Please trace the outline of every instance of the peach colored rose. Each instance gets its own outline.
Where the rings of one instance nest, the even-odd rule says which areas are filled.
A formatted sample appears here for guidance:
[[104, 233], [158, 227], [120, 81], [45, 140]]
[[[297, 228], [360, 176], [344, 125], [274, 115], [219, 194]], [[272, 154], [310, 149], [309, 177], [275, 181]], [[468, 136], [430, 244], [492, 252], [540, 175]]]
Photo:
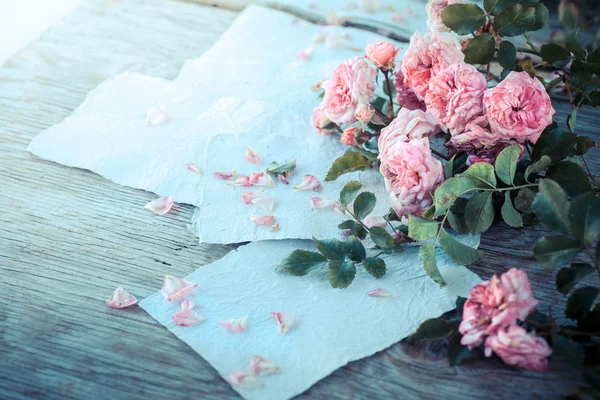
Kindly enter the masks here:
[[529, 76], [527, 72], [517, 72], [513, 71], [500, 83], [495, 87], [487, 90], [484, 95], [485, 114], [489, 122], [492, 131], [504, 140], [513, 139], [521, 143], [528, 139], [533, 143], [537, 141], [542, 132], [552, 121], [552, 117], [555, 112], [552, 106], [550, 98], [546, 92], [543, 84], [538, 80]]
[[404, 76], [401, 70], [398, 70], [395, 76], [394, 84], [396, 91], [396, 99], [399, 105], [404, 108], [408, 108], [410, 110], [414, 110], [418, 109], [425, 110], [425, 104], [420, 100], [417, 97], [413, 90], [408, 87], [404, 82]]
[[325, 90], [324, 98], [322, 103], [325, 114], [330, 120], [337, 124], [350, 124], [356, 122], [355, 113], [358, 104], [369, 104], [375, 89], [375, 79], [377, 75], [377, 71], [369, 66], [363, 58], [358, 57], [348, 59], [334, 70], [332, 79], [321, 84]]
[[389, 152], [388, 150], [397, 142], [406, 142], [413, 139], [429, 138], [441, 131], [436, 120], [428, 113], [421, 110], [410, 110], [406, 108], [402, 108], [394, 120], [386, 127], [382, 129], [378, 141], [378, 146], [380, 154], [379, 158], [383, 160]]
[[416, 94], [419, 99], [423, 100], [428, 89], [431, 77], [436, 75], [451, 64], [462, 62], [465, 58], [455, 34], [447, 33], [432, 32], [422, 36], [418, 31], [410, 38], [410, 44], [403, 58], [401, 67], [404, 77], [404, 81]]
[[336, 130], [334, 129], [328, 129], [326, 128], [333, 123], [328, 119], [322, 106], [323, 105], [318, 105], [313, 111], [311, 118], [311, 123], [318, 133], [322, 135], [327, 135]]
[[464, 63], [457, 63], [449, 66], [430, 79], [429, 88], [425, 96], [425, 102], [427, 109], [437, 120], [445, 132], [449, 132], [453, 135], [461, 133], [465, 130], [467, 124], [472, 123], [485, 126], [487, 123], [484, 116], [483, 101], [483, 95], [488, 86], [485, 77], [474, 66]]
[[469, 156], [469, 161], [471, 164], [477, 162], [484, 162], [493, 163], [500, 152], [509, 145], [514, 144], [514, 142], [499, 139], [499, 136], [484, 128], [476, 124], [468, 124], [463, 132], [452, 136], [451, 140], [447, 142], [446, 146], [450, 147], [457, 151], [465, 151]]
[[346, 145], [351, 146], [355, 146], [359, 144], [356, 141], [355, 136], [358, 131], [358, 128], [354, 127], [344, 130], [340, 138], [340, 142]]
[[547, 358], [552, 354], [552, 350], [544, 339], [530, 334], [523, 328], [517, 325], [513, 325], [499, 330], [496, 335], [490, 336], [485, 340], [485, 353], [487, 357], [491, 356], [494, 351], [506, 364], [521, 367], [528, 370], [543, 371], [548, 369], [548, 362]]
[[442, 21], [441, 15], [443, 11], [448, 5], [457, 4], [464, 4], [465, 2], [461, 0], [429, 0], [426, 6], [426, 11], [428, 16], [427, 25], [430, 31], [446, 32], [450, 32], [450, 28], [447, 27]]
[[355, 118], [364, 125], [369, 123], [373, 117], [375, 113], [375, 109], [369, 104], [370, 105], [360, 103], [357, 107], [355, 113]]
[[422, 139], [413, 139], [407, 142], [399, 141], [387, 149], [387, 155], [382, 159], [380, 170], [384, 178], [386, 188], [392, 200], [393, 208], [400, 217], [405, 213], [420, 216], [432, 203], [431, 193], [444, 179], [443, 167], [439, 160], [433, 158], [430, 150], [428, 138]]
[[367, 45], [366, 52], [366, 58], [373, 63], [376, 67], [384, 69], [393, 69], [394, 67], [395, 59], [398, 53], [401, 49], [400, 48], [396, 49], [395, 45], [387, 41], [383, 40], [373, 44]]

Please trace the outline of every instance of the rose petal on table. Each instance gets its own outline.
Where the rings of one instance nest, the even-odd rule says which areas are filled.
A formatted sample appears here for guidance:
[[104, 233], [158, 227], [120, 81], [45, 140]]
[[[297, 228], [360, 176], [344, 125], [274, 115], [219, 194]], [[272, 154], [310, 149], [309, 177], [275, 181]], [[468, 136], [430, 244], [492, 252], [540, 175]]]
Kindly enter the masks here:
[[246, 314], [246, 316], [236, 319], [231, 319], [227, 321], [218, 322], [218, 326], [219, 325], [229, 331], [229, 332], [240, 333], [245, 331], [247, 324], [248, 317]]
[[231, 172], [217, 172], [213, 174], [213, 177], [217, 179], [224, 180], [228, 180], [235, 176], [236, 172], [235, 170]]
[[274, 363], [260, 356], [256, 355], [250, 360], [249, 367], [250, 375], [259, 377], [262, 376], [273, 374], [280, 372], [279, 367]]
[[106, 305], [112, 308], [119, 309], [128, 307], [137, 303], [138, 299], [134, 296], [121, 287], [118, 287], [112, 294], [109, 299], [105, 300]]
[[301, 190], [313, 190], [317, 191], [320, 188], [321, 184], [319, 180], [317, 178], [312, 175], [308, 174], [307, 174], [303, 176], [301, 184], [295, 187], [294, 188], [294, 189]]
[[257, 226], [261, 226], [270, 224], [274, 220], [274, 216], [260, 216], [252, 215], [248, 218]]
[[251, 192], [244, 192], [241, 197], [243, 202], [246, 204], [250, 204], [252, 201], [260, 196], [258, 195], [265, 191], [263, 190], [257, 190], [259, 191]]
[[309, 199], [312, 210], [330, 208], [334, 210], [339, 213], [344, 214], [341, 208], [341, 202], [334, 200], [329, 200], [318, 197], [313, 197]]
[[274, 232], [280, 230], [280, 225], [281, 224], [277, 223], [273, 225], [272, 225], [269, 229], [270, 232]]
[[169, 212], [173, 205], [173, 196], [164, 196], [151, 201], [146, 204], [144, 208], [149, 210], [153, 212], [158, 215], [163, 215]]
[[377, 289], [371, 290], [368, 294], [368, 296], [373, 297], [390, 297], [393, 295], [388, 291], [384, 289], [378, 288]]
[[239, 176], [238, 176], [236, 180], [233, 182], [228, 183], [229, 185], [236, 186], [245, 186], [243, 187], [253, 186], [251, 182], [250, 183], [250, 178], [249, 176], [241, 175]]
[[193, 291], [197, 284], [186, 280], [182, 278], [174, 277], [170, 275], [165, 275], [163, 285], [161, 290], [164, 297], [169, 301], [180, 299], [188, 294]]
[[295, 324], [295, 317], [290, 314], [282, 312], [271, 312], [271, 316], [272, 315], [276, 321], [281, 335], [285, 335]]
[[288, 183], [289, 185], [289, 181], [288, 181], [286, 176], [283, 174], [277, 174], [278, 180], [283, 183], [287, 185]]
[[264, 386], [262, 383], [251, 376], [245, 371], [240, 370], [238, 371], [234, 371], [228, 374], [227, 378], [229, 382], [241, 388], [255, 388]]
[[252, 186], [263, 187], [274, 187], [275, 185], [273, 181], [269, 175], [264, 172], [260, 172], [262, 173], [252, 173], [249, 182]]
[[193, 163], [188, 163], [187, 165], [187, 169], [191, 171], [202, 175], [203, 174], [202, 170], [201, 170]]
[[191, 301], [188, 300], [181, 303], [181, 309], [174, 314], [172, 318], [175, 323], [180, 326], [191, 326], [203, 321], [208, 318], [200, 314], [194, 310], [195, 304]]
[[147, 125], [156, 125], [168, 122], [171, 118], [171, 116], [167, 113], [157, 108], [151, 108], [147, 110], [146, 119]]
[[374, 227], [372, 226], [385, 227], [387, 226], [387, 220], [381, 216], [367, 216], [363, 221], [364, 224], [369, 228]]
[[297, 53], [297, 59], [301, 61], [306, 61], [310, 59], [313, 52], [313, 49], [309, 47], [301, 50]]
[[251, 203], [258, 206], [264, 210], [265, 212], [270, 213], [273, 211], [274, 207], [274, 198], [271, 196], [261, 196], [254, 198], [251, 202]]
[[263, 157], [256, 153], [252, 148], [248, 146], [247, 149], [245, 156], [245, 160], [253, 164], [259, 164], [263, 162]]

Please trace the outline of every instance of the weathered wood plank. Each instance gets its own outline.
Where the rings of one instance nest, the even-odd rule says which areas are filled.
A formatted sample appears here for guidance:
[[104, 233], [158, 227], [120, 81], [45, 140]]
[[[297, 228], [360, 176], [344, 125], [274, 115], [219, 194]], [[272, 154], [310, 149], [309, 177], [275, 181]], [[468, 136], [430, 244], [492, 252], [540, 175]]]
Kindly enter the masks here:
[[[197, 57], [214, 42], [236, 16], [233, 12], [181, 3], [148, 0], [102, 1], [82, 6], [0, 68], [0, 188], [3, 206], [0, 215], [0, 374], [0, 397], [8, 399], [41, 398], [79, 399], [84, 398], [191, 398], [214, 399], [239, 398], [205, 361], [139, 309], [117, 311], [104, 307], [103, 300], [119, 284], [143, 298], [159, 288], [164, 272], [183, 275], [224, 255], [232, 247], [200, 245], [187, 230], [193, 207], [183, 206], [164, 217], [154, 217], [141, 207], [153, 194], [116, 185], [86, 171], [68, 168], [32, 157], [25, 149], [35, 134], [65, 118], [99, 82], [126, 69], [173, 79], [185, 59]], [[483, 398], [493, 393], [495, 398], [557, 398], [579, 380], [577, 373], [565, 368], [562, 363], [551, 363], [550, 373], [515, 372], [496, 361], [476, 359], [458, 368], [448, 368], [440, 345], [413, 347], [401, 344], [363, 360], [354, 362], [319, 383], [303, 396], [320, 399], [416, 398]], [[564, 301], [553, 289], [554, 275], [536, 266], [530, 250], [542, 227], [519, 231], [499, 226], [483, 238], [484, 259], [472, 268], [485, 278], [514, 266], [528, 269], [544, 308], [551, 305], [559, 310]], [[578, 116], [578, 127], [600, 141], [593, 124], [600, 114], [593, 110], [583, 110]], [[593, 150], [591, 162], [596, 171], [600, 170], [599, 150]], [[564, 103], [559, 109], [561, 119], [569, 113]]]

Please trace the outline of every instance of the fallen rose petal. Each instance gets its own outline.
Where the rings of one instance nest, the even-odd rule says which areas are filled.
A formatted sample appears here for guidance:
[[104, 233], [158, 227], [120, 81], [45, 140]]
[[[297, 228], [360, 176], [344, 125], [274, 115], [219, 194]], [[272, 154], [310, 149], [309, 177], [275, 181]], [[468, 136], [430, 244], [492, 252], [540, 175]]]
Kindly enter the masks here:
[[388, 291], [384, 289], [378, 288], [373, 290], [368, 293], [368, 296], [373, 297], [390, 297], [393, 295]]
[[218, 322], [218, 324], [230, 332], [238, 333], [243, 332], [245, 331], [247, 324], [248, 315], [245, 316], [237, 319], [233, 319], [226, 321]]
[[280, 230], [280, 224], [278, 223], [273, 225], [269, 228], [270, 233], [271, 232], [274, 232]]
[[261, 226], [270, 224], [274, 220], [274, 216], [258, 216], [252, 215], [248, 218], [257, 226]]
[[264, 172], [260, 172], [262, 173], [252, 173], [252, 175], [249, 180], [250, 185], [254, 186], [265, 187], [274, 187], [275, 185], [273, 181], [269, 175]]
[[156, 125], [167, 122], [171, 119], [171, 116], [167, 113], [157, 108], [150, 108], [147, 112], [146, 117], [147, 125]]
[[265, 190], [259, 190], [255, 192], [244, 192], [241, 197], [243, 202], [246, 204], [250, 204], [252, 201], [260, 196], [257, 196]]
[[297, 54], [297, 56], [298, 60], [302, 61], [306, 61], [309, 60], [313, 52], [313, 49], [311, 48], [305, 48], [307, 49], [300, 50]]
[[112, 294], [109, 299], [105, 300], [105, 302], [109, 307], [119, 309], [128, 307], [137, 303], [138, 302], [137, 298], [129, 293], [124, 289], [122, 287], [118, 287]]
[[203, 174], [202, 170], [201, 170], [193, 163], [188, 163], [187, 165], [187, 169], [191, 171], [202, 175]]
[[381, 216], [367, 216], [363, 221], [363, 223], [368, 227], [366, 228], [370, 228], [374, 226], [382, 227], [386, 227], [387, 225], [387, 220]]
[[164, 297], [169, 301], [176, 300], [183, 297], [191, 292], [198, 284], [191, 282], [185, 280], [181, 278], [177, 278], [170, 275], [165, 275], [163, 285], [161, 290]]
[[158, 215], [163, 215], [169, 212], [173, 205], [173, 200], [172, 196], [164, 196], [151, 201], [146, 204], [144, 208], [149, 210], [153, 212]]
[[288, 183], [289, 185], [289, 182], [286, 177], [285, 175], [281, 174], [277, 174], [278, 180], [283, 183], [287, 185]]
[[251, 375], [259, 377], [272, 374], [279, 373], [280, 371], [279, 367], [274, 363], [265, 359], [261, 356], [255, 355], [251, 360], [249, 364], [249, 370]]
[[248, 146], [247, 149], [245, 156], [245, 160], [251, 163], [255, 164], [259, 164], [263, 162], [263, 157], [258, 154], [252, 148]]
[[263, 196], [255, 198], [251, 202], [251, 203], [256, 205], [263, 209], [265, 212], [270, 213], [273, 211], [275, 202], [274, 203], [274, 198], [270, 196]]
[[208, 318], [198, 313], [193, 309], [195, 305], [191, 300], [181, 302], [181, 309], [172, 316], [173, 321], [180, 326], [191, 326], [203, 321]]
[[271, 314], [277, 322], [279, 329], [280, 335], [284, 335], [294, 326], [295, 322], [295, 317], [290, 314], [282, 312], [271, 312]]
[[234, 371], [228, 374], [227, 378], [229, 382], [239, 387], [244, 388], [255, 388], [265, 386], [261, 382], [257, 380], [246, 372], [241, 370], [239, 371]]
[[315, 190], [315, 191], [319, 189], [321, 184], [319, 180], [315, 177], [313, 175], [307, 174], [302, 178], [302, 180], [301, 184], [295, 187], [294, 188], [294, 189], [301, 190]]
[[249, 176], [241, 175], [239, 176], [238, 176], [236, 180], [233, 182], [228, 183], [228, 185], [237, 186], [245, 186], [245, 187], [249, 186], [253, 186], [254, 185], [250, 182], [250, 178]]
[[228, 180], [235, 176], [236, 172], [235, 170], [231, 172], [217, 172], [213, 174], [214, 178], [222, 180]]
[[313, 197], [309, 199], [312, 210], [319, 209], [330, 208], [337, 212], [341, 214], [346, 214], [342, 210], [341, 202], [334, 200], [329, 200], [318, 197]]

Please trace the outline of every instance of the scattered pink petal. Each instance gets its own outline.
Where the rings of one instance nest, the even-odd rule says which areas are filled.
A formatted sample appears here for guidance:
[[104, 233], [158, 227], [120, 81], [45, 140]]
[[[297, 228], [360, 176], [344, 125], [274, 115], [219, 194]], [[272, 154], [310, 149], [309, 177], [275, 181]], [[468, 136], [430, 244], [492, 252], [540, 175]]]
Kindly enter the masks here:
[[193, 163], [188, 163], [187, 165], [187, 169], [191, 171], [202, 175], [203, 174], [202, 170], [201, 170]]
[[158, 215], [163, 215], [169, 212], [173, 205], [173, 200], [172, 196], [164, 196], [151, 201], [146, 204], [144, 208], [149, 210], [153, 212]]
[[137, 303], [138, 302], [137, 298], [129, 293], [124, 289], [122, 287], [118, 287], [112, 294], [109, 299], [105, 300], [105, 302], [109, 307], [119, 309], [128, 307]]
[[258, 377], [277, 373], [281, 372], [278, 366], [272, 362], [267, 360], [260, 356], [256, 355], [250, 360], [249, 366], [250, 375]]
[[382, 227], [382, 228], [387, 226], [387, 220], [381, 216], [367, 216], [363, 221], [364, 224], [369, 228], [373, 227], [374, 226]]
[[368, 293], [368, 296], [373, 297], [390, 297], [393, 295], [388, 291], [384, 289], [378, 288], [373, 290]]
[[313, 209], [319, 209], [330, 208], [334, 210], [339, 213], [344, 214], [342, 211], [340, 202], [335, 200], [329, 200], [318, 197], [314, 197], [310, 198], [310, 204]]
[[270, 196], [262, 196], [256, 198], [251, 201], [251, 203], [258, 206], [268, 213], [272, 213], [272, 212], [274, 208], [275, 201], [274, 203], [274, 198]]
[[280, 225], [281, 224], [277, 223], [273, 225], [272, 225], [269, 229], [270, 232], [274, 232], [280, 230]]
[[170, 275], [165, 275], [165, 276], [162, 288], [162, 293], [165, 298], [169, 301], [177, 300], [185, 296], [191, 292], [198, 284], [191, 282], [185, 280], [181, 278], [177, 278]]
[[172, 317], [173, 321], [180, 326], [191, 326], [203, 321], [208, 318], [198, 313], [194, 309], [195, 305], [192, 301], [186, 300], [181, 303], [181, 310], [177, 311]]
[[273, 181], [269, 175], [264, 172], [259, 172], [261, 173], [252, 173], [252, 175], [249, 180], [249, 182], [252, 186], [269, 187], [274, 187], [275, 185]]
[[284, 335], [294, 326], [295, 322], [295, 317], [287, 313], [281, 312], [271, 312], [271, 314], [277, 322], [279, 329], [280, 335]]
[[157, 108], [150, 108], [147, 112], [146, 118], [147, 124], [148, 125], [156, 125], [161, 124], [167, 122], [171, 119], [171, 116], [167, 113]]
[[278, 180], [283, 183], [287, 185], [288, 183], [289, 185], [289, 181], [288, 181], [286, 176], [283, 174], [277, 174]]
[[246, 192], [242, 193], [242, 201], [246, 204], [250, 204], [252, 201], [260, 196], [257, 196], [265, 190], [259, 190], [255, 192]]
[[231, 172], [217, 172], [213, 174], [214, 178], [222, 180], [228, 180], [235, 176], [236, 172], [235, 170]]
[[312, 55], [313, 51], [313, 49], [309, 47], [301, 50], [297, 53], [297, 59], [301, 61], [306, 61], [310, 59]]
[[221, 326], [230, 332], [239, 333], [244, 332], [246, 328], [247, 324], [248, 317], [246, 314], [246, 316], [236, 319], [232, 319], [227, 321], [219, 322], [217, 324]]
[[230, 182], [229, 185], [238, 186], [245, 186], [243, 187], [253, 186], [251, 182], [250, 181], [250, 177], [245, 175], [241, 175], [237, 177], [237, 178], [234, 182]]
[[265, 386], [261, 382], [257, 380], [246, 372], [241, 370], [239, 371], [234, 371], [228, 374], [227, 378], [229, 382], [241, 388], [255, 388]]
[[252, 148], [248, 146], [247, 149], [245, 156], [245, 160], [253, 164], [259, 164], [263, 162], [263, 157], [258, 154]]
[[321, 183], [320, 182], [317, 178], [312, 175], [308, 174], [306, 174], [302, 179], [302, 183], [294, 188], [294, 189], [301, 190], [313, 190], [317, 191], [320, 187]]
[[273, 222], [274, 218], [274, 216], [258, 216], [253, 215], [249, 216], [249, 218], [256, 226], [260, 226], [267, 225]]

